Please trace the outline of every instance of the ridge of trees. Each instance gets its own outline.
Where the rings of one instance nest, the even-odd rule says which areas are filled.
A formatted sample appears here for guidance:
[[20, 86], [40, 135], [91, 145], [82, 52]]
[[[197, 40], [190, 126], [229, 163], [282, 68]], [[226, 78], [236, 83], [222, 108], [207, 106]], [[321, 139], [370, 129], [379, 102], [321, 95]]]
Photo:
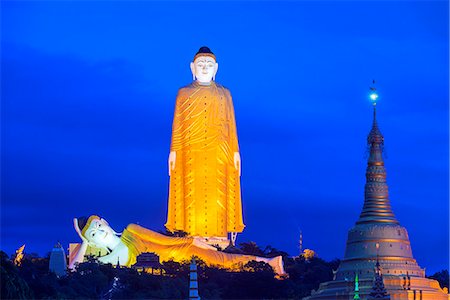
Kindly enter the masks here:
[[[100, 264], [95, 259], [79, 264], [76, 272], [68, 272], [66, 276], [59, 278], [53, 273], [49, 272], [49, 256], [41, 258], [34, 255], [25, 255], [21, 265], [16, 267], [6, 253], [0, 250], [1, 286], [1, 299], [29, 299], [33, 298], [88, 299], [187, 299], [189, 290], [189, 261], [181, 262], [169, 261], [162, 264], [165, 276], [140, 273], [131, 268], [116, 268], [110, 264]], [[281, 255], [289, 278], [282, 280], [275, 279], [273, 270], [270, 266], [262, 262], [251, 261], [243, 266], [240, 272], [233, 272], [219, 267], [207, 266], [202, 260], [197, 260], [198, 270], [199, 294], [204, 299], [275, 299], [279, 298], [300, 299], [309, 295], [313, 289], [317, 289], [321, 282], [332, 280], [333, 276], [332, 270], [336, 270], [339, 265], [339, 260], [334, 260], [329, 262], [317, 257], [306, 259], [302, 257], [289, 257], [287, 253], [268, 246], [262, 249], [253, 242], [242, 243], [237, 247], [229, 247], [223, 251], [270, 257]], [[448, 271], [444, 270], [428, 277], [438, 280], [441, 285], [448, 287]]]

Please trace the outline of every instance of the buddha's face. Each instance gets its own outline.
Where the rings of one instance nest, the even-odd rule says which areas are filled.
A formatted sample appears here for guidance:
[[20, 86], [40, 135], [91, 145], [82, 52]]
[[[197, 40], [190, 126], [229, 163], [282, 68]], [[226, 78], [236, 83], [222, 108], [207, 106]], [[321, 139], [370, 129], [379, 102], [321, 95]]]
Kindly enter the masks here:
[[193, 74], [199, 82], [204, 83], [209, 83], [214, 77], [217, 71], [218, 64], [216, 63], [215, 59], [209, 56], [200, 56], [195, 59], [195, 60], [191, 65], [191, 70]]
[[95, 219], [91, 221], [91, 222], [88, 228], [85, 232], [84, 235], [88, 241], [93, 244], [97, 247], [102, 248], [110, 247], [116, 244], [118, 238], [113, 230], [109, 225], [104, 219]]

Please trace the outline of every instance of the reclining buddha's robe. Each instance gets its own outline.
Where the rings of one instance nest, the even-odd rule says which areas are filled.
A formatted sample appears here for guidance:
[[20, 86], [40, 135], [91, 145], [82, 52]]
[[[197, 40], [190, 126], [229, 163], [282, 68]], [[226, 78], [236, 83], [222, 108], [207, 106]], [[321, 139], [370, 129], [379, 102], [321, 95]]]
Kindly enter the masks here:
[[285, 274], [281, 256], [270, 258], [264, 258], [251, 255], [235, 254], [222, 252], [213, 247], [200, 242], [196, 241], [194, 237], [172, 237], [166, 236], [134, 224], [130, 224], [123, 232], [121, 236], [121, 240], [128, 249], [129, 259], [126, 265], [130, 266], [136, 263], [136, 257], [140, 254], [146, 252], [153, 252], [160, 256], [160, 262], [172, 260], [179, 262], [187, 260], [191, 260], [192, 256], [196, 256], [203, 260], [207, 265], [215, 265], [231, 269], [234, 269], [252, 260], [265, 262], [269, 264], [279, 276]]
[[166, 226], [170, 231], [181, 230], [193, 236], [212, 237], [227, 237], [227, 232], [242, 232], [244, 227], [242, 213], [239, 172], [234, 165], [234, 153], [239, 151], [234, 111], [232, 100], [229, 90], [214, 82], [209, 85], [204, 85], [194, 82], [189, 85], [180, 89], [177, 96], [172, 132], [171, 150], [176, 153], [175, 169], [171, 171], [168, 207], [168, 214]]

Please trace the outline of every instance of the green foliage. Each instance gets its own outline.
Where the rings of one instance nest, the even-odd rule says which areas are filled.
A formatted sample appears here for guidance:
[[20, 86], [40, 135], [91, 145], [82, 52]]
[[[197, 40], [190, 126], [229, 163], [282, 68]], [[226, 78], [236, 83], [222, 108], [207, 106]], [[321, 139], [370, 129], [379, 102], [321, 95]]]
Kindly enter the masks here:
[[264, 256], [270, 258], [278, 256], [282, 256], [284, 258], [289, 256], [289, 254], [285, 252], [272, 247], [269, 244], [264, 250]]
[[1, 289], [1, 299], [28, 299], [33, 298], [33, 294], [28, 285], [26, 281], [21, 277], [17, 268], [9, 258], [5, 252], [0, 251], [0, 267]]
[[165, 271], [167, 276], [177, 276], [175, 277], [184, 276], [188, 276], [189, 272], [189, 262], [180, 263], [172, 260], [168, 260], [170, 261], [163, 262], [162, 265]]
[[[108, 289], [109, 280], [110, 280], [105, 272], [105, 268], [101, 268], [101, 265], [95, 262], [87, 262], [77, 265], [76, 272], [70, 273], [68, 280], [68, 284], [80, 297], [85, 298], [92, 298], [96, 299], [101, 297]], [[108, 264], [106, 268], [112, 268], [112, 265]]]
[[429, 278], [437, 280], [442, 288], [447, 287], [445, 288], [449, 288], [449, 271], [447, 270], [442, 270], [430, 276], [426, 276]]
[[167, 236], [178, 237], [184, 237], [188, 236], [188, 233], [182, 230], [177, 230], [171, 231], [166, 227], [164, 227], [164, 230], [158, 230], [158, 232], [162, 234]]
[[251, 241], [249, 242], [244, 242], [239, 244], [240, 248], [240, 249], [244, 254], [251, 255], [260, 256], [264, 256], [264, 252], [255, 242]]
[[[21, 267], [15, 267], [5, 254], [1, 253], [2, 263], [2, 299], [28, 299], [32, 298], [45, 299], [100, 299], [104, 298], [121, 299], [188, 299], [189, 285], [189, 269], [190, 261], [179, 262], [169, 261], [162, 264], [166, 275], [152, 275], [144, 273], [140, 274], [135, 270], [128, 268], [115, 268], [110, 264], [102, 264], [94, 259], [78, 265], [76, 272], [68, 272], [67, 276], [59, 278], [48, 271], [48, 258], [25, 257]], [[198, 271], [199, 293], [203, 299], [256, 299], [279, 298], [300, 299], [309, 295], [312, 289], [317, 289], [320, 282], [332, 280], [332, 270], [337, 268], [339, 261], [326, 262], [319, 258], [314, 258], [308, 261], [301, 258], [290, 258], [283, 252], [268, 246], [263, 250], [254, 243], [243, 243], [242, 250], [253, 253], [260, 253], [264, 256], [273, 256], [282, 255], [286, 270], [289, 274], [289, 278], [284, 280], [277, 280], [271, 267], [265, 263], [252, 261], [242, 266], [239, 272], [233, 272], [219, 267], [207, 266], [201, 259], [196, 258]]]
[[242, 267], [243, 271], [247, 272], [266, 273], [274, 277], [275, 275], [272, 268], [267, 264], [263, 262], [251, 261], [249, 262]]
[[[68, 272], [67, 276], [60, 278], [49, 272], [49, 258], [40, 258], [35, 255], [26, 255], [20, 267], [15, 266], [5, 253], [0, 250], [1, 268], [1, 299], [110, 299], [188, 299], [189, 285], [189, 269], [190, 261], [177, 262], [169, 261], [162, 263], [166, 275], [152, 275], [138, 272], [130, 268], [115, 268], [110, 264], [101, 264], [94, 258], [78, 265], [76, 272]], [[240, 267], [241, 271], [231, 271], [218, 267], [208, 266], [200, 258], [196, 258], [198, 272], [199, 292], [202, 299], [299, 299], [310, 295], [312, 289], [317, 289], [320, 283], [332, 280], [333, 275], [332, 270], [336, 270], [339, 265], [339, 259], [327, 262], [317, 257], [306, 260], [302, 256], [293, 258], [288, 257], [287, 253], [268, 246], [263, 250], [253, 242], [239, 244], [241, 248], [229, 247], [233, 251], [249, 254], [270, 257], [282, 255], [286, 272], [289, 274], [289, 278], [282, 280], [275, 279], [273, 269], [264, 262], [251, 261]], [[437, 280], [442, 287], [449, 287], [448, 270], [443, 270], [428, 277]]]

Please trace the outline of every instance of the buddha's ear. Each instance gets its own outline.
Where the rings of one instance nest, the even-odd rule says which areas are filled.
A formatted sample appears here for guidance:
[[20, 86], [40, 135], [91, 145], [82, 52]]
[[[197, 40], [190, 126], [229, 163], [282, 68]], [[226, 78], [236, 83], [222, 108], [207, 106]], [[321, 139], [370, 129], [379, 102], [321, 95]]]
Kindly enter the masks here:
[[193, 77], [194, 82], [196, 78], [194, 62], [191, 62], [190, 65], [190, 67]]
[[213, 78], [212, 78], [215, 82], [215, 77], [217, 73], [218, 69], [218, 63], [215, 63], [214, 67]]

